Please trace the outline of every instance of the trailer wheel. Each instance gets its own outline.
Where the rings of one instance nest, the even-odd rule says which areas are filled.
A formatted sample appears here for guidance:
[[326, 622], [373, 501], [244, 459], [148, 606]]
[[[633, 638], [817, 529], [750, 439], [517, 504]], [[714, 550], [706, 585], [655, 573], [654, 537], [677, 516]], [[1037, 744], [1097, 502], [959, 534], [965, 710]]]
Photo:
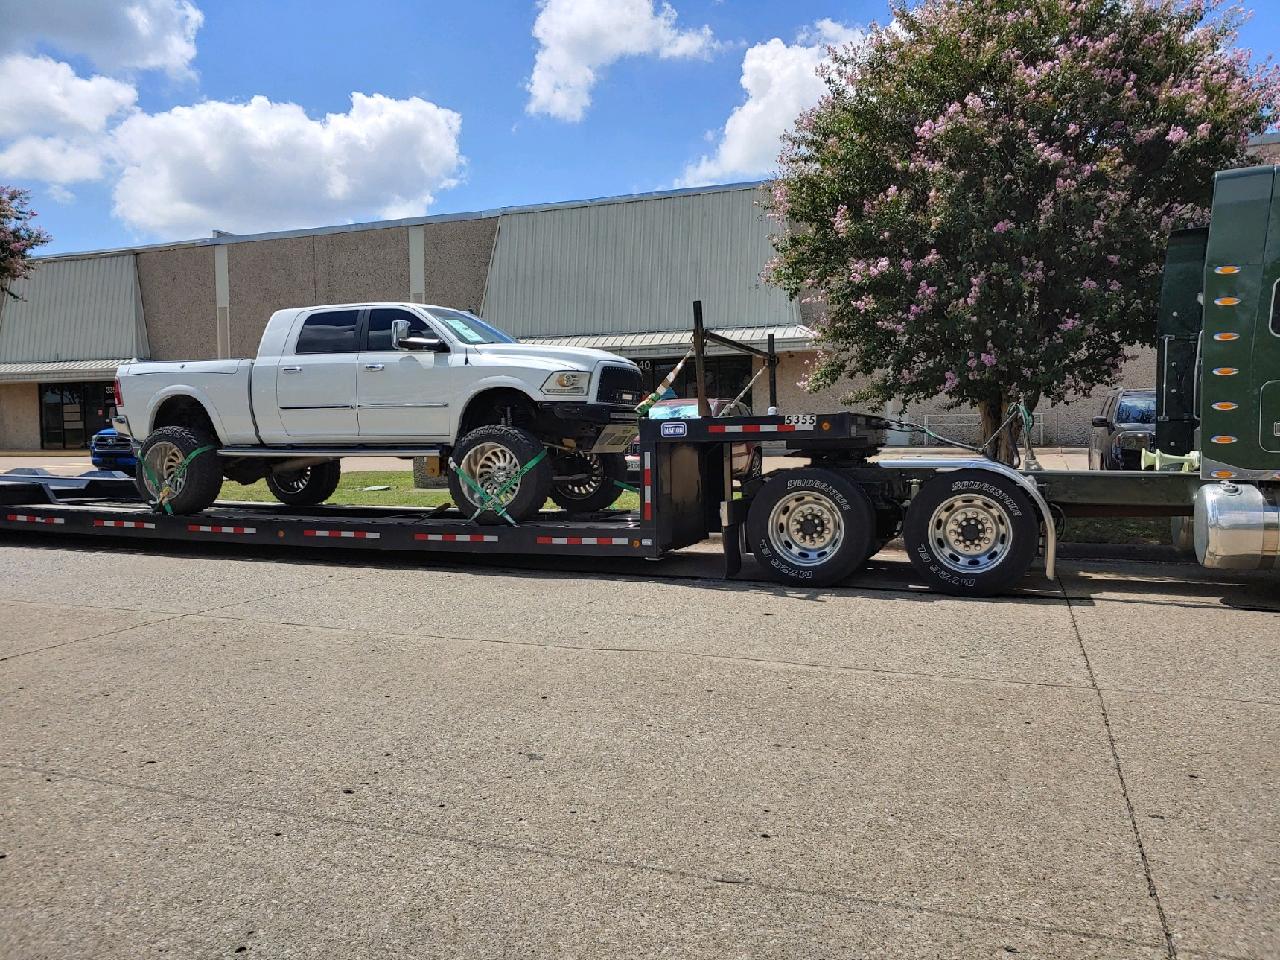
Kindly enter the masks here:
[[771, 578], [787, 585], [824, 586], [844, 579], [865, 563], [875, 528], [875, 515], [869, 499], [862, 488], [837, 472], [820, 469], [800, 469], [774, 474], [754, 497], [748, 513], [746, 528], [751, 550]]
[[[220, 493], [223, 477], [217, 451], [219, 442], [203, 433], [187, 427], [168, 426], [155, 429], [143, 442], [139, 451], [134, 483], [145, 501], [156, 503], [164, 496], [164, 507], [173, 513], [182, 515], [198, 513], [214, 503]], [[203, 448], [203, 452], [191, 459], [191, 455]]]
[[282, 503], [297, 506], [314, 506], [325, 502], [336, 490], [340, 482], [341, 470], [340, 461], [335, 460], [309, 466], [293, 471], [268, 474], [266, 483], [273, 496]]
[[987, 596], [1003, 592], [1023, 578], [1038, 548], [1040, 522], [1032, 502], [1013, 480], [982, 470], [960, 470], [939, 473], [923, 485], [908, 509], [902, 533], [911, 562], [932, 589], [957, 596]]
[[595, 454], [574, 450], [557, 457], [552, 467], [557, 474], [553, 481], [550, 497], [560, 508], [571, 513], [588, 513], [606, 509], [616, 501], [624, 490], [619, 484], [625, 480], [627, 471], [625, 456], [621, 454]]
[[[522, 474], [517, 482], [508, 485], [512, 478], [543, 452], [544, 446], [532, 434], [519, 428], [497, 425], [482, 425], [467, 433], [453, 449], [450, 464], [457, 464], [457, 470], [451, 469], [447, 480], [454, 503], [470, 517], [473, 513], [478, 523], [489, 524], [506, 522], [495, 509], [483, 509], [487, 502], [471, 483], [496, 496], [499, 505], [511, 519], [518, 522], [538, 512], [546, 500], [552, 483], [551, 465], [546, 455]], [[464, 473], [472, 482], [465, 482], [458, 474]]]

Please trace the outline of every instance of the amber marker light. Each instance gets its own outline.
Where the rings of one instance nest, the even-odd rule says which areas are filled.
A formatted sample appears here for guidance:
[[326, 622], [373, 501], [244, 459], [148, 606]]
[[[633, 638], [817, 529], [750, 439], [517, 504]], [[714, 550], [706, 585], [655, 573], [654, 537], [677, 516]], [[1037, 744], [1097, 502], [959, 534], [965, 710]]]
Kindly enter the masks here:
[[1232, 402], [1225, 401], [1221, 402], [1212, 403], [1212, 408], [1215, 410], [1225, 412], [1234, 410], [1238, 408], [1238, 404]]
[[1233, 307], [1237, 305], [1241, 302], [1240, 298], [1227, 296], [1215, 299], [1215, 305], [1226, 307]]
[[1211, 474], [1214, 478], [1221, 479], [1229, 479], [1235, 476], [1234, 471], [1220, 470], [1214, 472]]
[[1214, 334], [1214, 340], [1221, 342], [1228, 342], [1237, 340], [1241, 337], [1238, 333], [1232, 332], [1226, 332], [1222, 333]]
[[1220, 367], [1213, 370], [1214, 375], [1221, 376], [1234, 376], [1239, 372], [1238, 368], [1228, 367]]
[[1211, 442], [1218, 444], [1229, 444], [1237, 442], [1237, 437], [1226, 435], [1216, 435], [1211, 438]]
[[1234, 275], [1240, 273], [1240, 268], [1237, 266], [1220, 266], [1215, 269], [1215, 273], [1219, 275]]
[[831, 427], [830, 421], [823, 421], [821, 424], [821, 429], [824, 431], [829, 431]]

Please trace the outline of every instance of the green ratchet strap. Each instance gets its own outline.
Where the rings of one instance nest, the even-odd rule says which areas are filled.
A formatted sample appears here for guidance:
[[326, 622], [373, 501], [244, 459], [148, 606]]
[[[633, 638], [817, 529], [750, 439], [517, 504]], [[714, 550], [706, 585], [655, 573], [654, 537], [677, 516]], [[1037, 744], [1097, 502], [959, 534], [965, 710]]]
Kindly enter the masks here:
[[156, 500], [151, 503], [152, 508], [163, 508], [164, 512], [172, 515], [173, 511], [168, 501], [172, 494], [172, 482], [184, 476], [189, 465], [195, 458], [204, 453], [216, 450], [216, 445], [206, 445], [191, 451], [170, 477], [165, 480], [162, 487], [159, 480], [152, 471], [144, 459], [140, 458], [138, 462], [145, 474], [151, 488], [161, 488], [156, 495]]
[[621, 488], [625, 491], [635, 494], [639, 494], [639, 489], [636, 487], [618, 480], [613, 481], [616, 486]]
[[545, 447], [500, 487], [492, 493], [485, 490], [471, 477], [463, 472], [455, 461], [450, 457], [449, 466], [468, 487], [481, 497], [480, 504], [470, 519], [474, 521], [485, 509], [491, 509], [511, 525], [516, 526], [516, 521], [512, 519], [498, 499], [520, 481], [525, 474], [548, 455]]

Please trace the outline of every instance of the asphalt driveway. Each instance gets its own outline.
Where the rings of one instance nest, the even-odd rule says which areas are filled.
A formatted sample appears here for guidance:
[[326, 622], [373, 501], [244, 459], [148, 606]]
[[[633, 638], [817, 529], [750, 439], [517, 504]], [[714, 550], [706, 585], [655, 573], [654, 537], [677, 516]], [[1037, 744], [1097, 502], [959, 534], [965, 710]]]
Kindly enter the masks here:
[[1280, 947], [1280, 580], [1174, 566], [1068, 561], [1059, 582], [1031, 581], [1023, 595], [979, 603], [920, 593], [902, 554], [883, 553], [873, 571], [841, 589], [805, 590], [713, 579], [714, 556], [694, 553], [669, 563], [591, 563], [592, 570], [452, 564], [364, 555], [113, 550], [9, 536], [0, 543], [0, 955], [13, 958], [114, 957], [1277, 957]]

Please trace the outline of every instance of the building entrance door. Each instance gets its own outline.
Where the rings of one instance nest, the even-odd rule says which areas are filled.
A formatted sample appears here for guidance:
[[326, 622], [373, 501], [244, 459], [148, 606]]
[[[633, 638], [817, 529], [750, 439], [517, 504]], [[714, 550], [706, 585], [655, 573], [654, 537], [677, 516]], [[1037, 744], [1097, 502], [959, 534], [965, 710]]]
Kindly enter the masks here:
[[40, 384], [41, 446], [45, 449], [86, 449], [90, 439], [95, 433], [109, 425], [111, 416], [115, 411], [112, 385], [104, 381]]

